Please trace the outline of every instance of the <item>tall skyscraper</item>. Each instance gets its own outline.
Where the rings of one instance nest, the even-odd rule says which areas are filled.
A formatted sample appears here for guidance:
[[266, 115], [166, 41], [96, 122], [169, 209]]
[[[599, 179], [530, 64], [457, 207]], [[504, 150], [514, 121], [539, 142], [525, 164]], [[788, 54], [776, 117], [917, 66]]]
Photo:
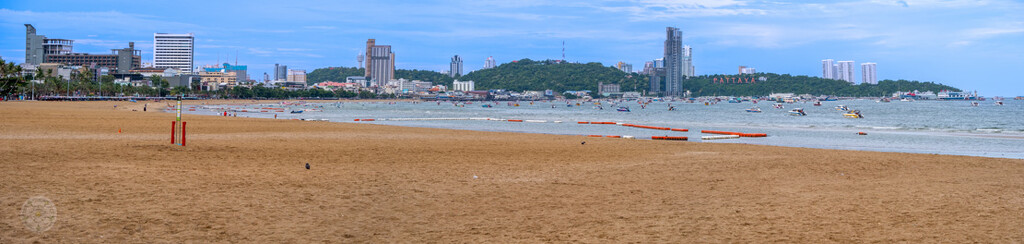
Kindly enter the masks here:
[[357, 54], [356, 58], [358, 63], [358, 66], [355, 68], [363, 68], [364, 56], [363, 54]]
[[664, 43], [665, 79], [665, 95], [676, 96], [682, 96], [683, 65], [682, 33], [678, 28], [672, 27], [666, 27], [666, 40]]
[[836, 79], [835, 74], [834, 68], [835, 68], [834, 60], [832, 59], [824, 59], [826, 60], [822, 60], [822, 78], [827, 79]]
[[368, 39], [367, 43], [366, 66], [366, 70], [365, 75], [372, 86], [380, 86], [385, 84], [394, 77], [394, 64], [395, 54], [391, 50], [391, 45], [376, 45], [375, 39]]
[[863, 83], [872, 84], [878, 84], [876, 73], [876, 63], [872, 63], [868, 62], [870, 63], [863, 63], [861, 64], [862, 74], [862, 85]]
[[632, 65], [620, 61], [616, 64], [616, 68], [624, 72], [628, 73], [632, 73]]
[[692, 48], [688, 45], [684, 45], [683, 48], [682, 68], [683, 68], [682, 74], [687, 77], [694, 76], [694, 69], [692, 61]]
[[854, 61], [838, 61], [837, 64], [838, 70], [837, 68], [838, 79], [846, 81], [850, 83], [854, 83]]
[[288, 70], [286, 65], [275, 64], [274, 75], [274, 79], [272, 80], [279, 81], [283, 81], [287, 80], [287, 72]]
[[154, 49], [153, 53], [154, 63], [154, 67], [161, 69], [172, 68], [177, 69], [186, 74], [192, 74], [194, 66], [194, 33], [180, 34], [154, 33]]
[[483, 67], [484, 69], [495, 68], [496, 66], [496, 61], [492, 58], [494, 57], [488, 57], [485, 61], [484, 67]]
[[449, 73], [450, 77], [458, 77], [462, 75], [463, 69], [463, 62], [462, 58], [458, 55], [456, 55], [451, 58], [450, 68], [450, 72]]

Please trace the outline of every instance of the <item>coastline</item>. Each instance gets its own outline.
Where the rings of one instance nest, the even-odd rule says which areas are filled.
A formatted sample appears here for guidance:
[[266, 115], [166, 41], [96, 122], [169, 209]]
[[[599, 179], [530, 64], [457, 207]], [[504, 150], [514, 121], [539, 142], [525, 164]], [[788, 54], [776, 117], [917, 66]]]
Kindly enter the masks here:
[[[0, 206], [0, 240], [51, 241], [159, 242], [164, 241], [301, 242], [344, 240], [355, 242], [417, 241], [536, 242], [582, 241], [587, 242], [683, 242], [706, 241], [728, 242], [777, 241], [800, 242], [937, 241], [1021, 241], [1024, 237], [1018, 226], [1024, 226], [1024, 197], [1018, 193], [1024, 186], [1024, 160], [959, 156], [798, 148], [741, 144], [673, 142], [356, 124], [189, 115], [189, 147], [169, 145], [167, 127], [174, 114], [131, 112], [145, 102], [4, 102], [0, 104], [0, 148], [3, 152]], [[39, 195], [53, 199], [59, 214], [55, 228], [42, 234], [27, 231], [16, 215], [25, 199]], [[160, 112], [162, 104], [151, 103], [148, 110]], [[250, 100], [208, 100], [232, 104]], [[311, 171], [301, 167], [311, 162]]]

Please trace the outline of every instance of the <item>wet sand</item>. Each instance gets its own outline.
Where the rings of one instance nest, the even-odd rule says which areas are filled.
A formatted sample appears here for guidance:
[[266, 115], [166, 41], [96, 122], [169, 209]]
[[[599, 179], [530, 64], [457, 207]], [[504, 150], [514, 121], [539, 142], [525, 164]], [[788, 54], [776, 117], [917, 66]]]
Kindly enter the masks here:
[[[158, 112], [160, 106], [150, 102], [149, 112], [131, 111], [139, 103], [117, 102], [0, 102], [0, 243], [43, 242], [302, 242], [811, 242], [1024, 242], [1024, 160], [957, 156], [793, 148], [752, 145], [641, 140], [452, 130], [359, 124], [188, 115], [188, 147], [169, 144], [169, 126], [175, 115]], [[21, 221], [22, 204], [33, 196], [46, 196], [57, 206], [57, 220], [52, 229], [39, 233], [30, 231]]]

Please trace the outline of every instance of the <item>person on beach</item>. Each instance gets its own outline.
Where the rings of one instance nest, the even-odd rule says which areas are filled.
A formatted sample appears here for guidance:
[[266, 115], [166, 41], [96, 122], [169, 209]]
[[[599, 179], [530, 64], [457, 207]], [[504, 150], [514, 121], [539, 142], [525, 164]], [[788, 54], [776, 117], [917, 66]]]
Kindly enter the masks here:
[[144, 112], [147, 111], [148, 105], [148, 103], [144, 104]]

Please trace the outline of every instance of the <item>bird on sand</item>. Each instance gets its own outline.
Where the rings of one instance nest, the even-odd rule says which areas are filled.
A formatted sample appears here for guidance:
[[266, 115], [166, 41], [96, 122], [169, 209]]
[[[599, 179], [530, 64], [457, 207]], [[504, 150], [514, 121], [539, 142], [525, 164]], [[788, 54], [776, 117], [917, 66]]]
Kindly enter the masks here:
[[311, 164], [307, 163], [306, 162], [305, 167], [308, 171], [310, 169], [310, 165]]

